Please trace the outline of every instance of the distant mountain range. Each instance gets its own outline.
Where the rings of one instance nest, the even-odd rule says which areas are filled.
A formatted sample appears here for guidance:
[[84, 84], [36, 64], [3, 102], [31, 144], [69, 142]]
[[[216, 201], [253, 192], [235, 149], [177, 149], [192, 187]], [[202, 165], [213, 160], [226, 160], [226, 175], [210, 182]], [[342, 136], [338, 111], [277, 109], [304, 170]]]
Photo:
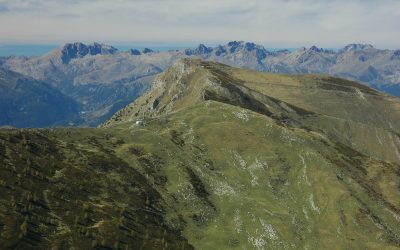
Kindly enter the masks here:
[[41, 82], [29, 77], [27, 77], [15, 72], [0, 68], [0, 108], [1, 106], [0, 119], [2, 125], [9, 125], [19, 127], [31, 127], [60, 126], [80, 124], [81, 122], [78, 114], [79, 110], [79, 105], [71, 98], [64, 95], [60, 91], [46, 83]]
[[[283, 50], [277, 51], [269, 51], [262, 46], [253, 43], [237, 41], [233, 41], [223, 45], [209, 47], [202, 44], [193, 49], [185, 49], [162, 52], [154, 51], [150, 49], [121, 51], [109, 45], [95, 43], [87, 45], [82, 43], [69, 43], [46, 55], [38, 57], [6, 57], [0, 58], [0, 67], [19, 73], [49, 84], [56, 89], [76, 102], [79, 106], [77, 114], [82, 120], [77, 124], [94, 126], [103, 122], [109, 118], [118, 110], [134, 100], [149, 88], [155, 76], [183, 57], [193, 57], [211, 61], [215, 61], [238, 67], [247, 68], [265, 72], [303, 74], [308, 73], [327, 74], [361, 82], [367, 85], [393, 95], [400, 96], [400, 50], [381, 50], [365, 44], [350, 44], [337, 51], [322, 49], [315, 46], [308, 48], [302, 48], [296, 51]], [[58, 124], [57, 118], [47, 125]], [[11, 125], [1, 120], [0, 124]]]

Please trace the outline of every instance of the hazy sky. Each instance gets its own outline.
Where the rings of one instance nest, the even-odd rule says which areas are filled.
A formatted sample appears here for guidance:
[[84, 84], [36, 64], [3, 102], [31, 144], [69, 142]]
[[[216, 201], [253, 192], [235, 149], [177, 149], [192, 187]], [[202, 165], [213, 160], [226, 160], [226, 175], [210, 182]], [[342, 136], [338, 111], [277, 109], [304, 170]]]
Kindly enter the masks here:
[[224, 43], [231, 40], [253, 41], [271, 47], [295, 47], [317, 45], [323, 47], [337, 47], [350, 43], [371, 43], [378, 47], [400, 48], [400, 0], [201, 0], [0, 0], [0, 43], [44, 43], [49, 44], [79, 41], [91, 42], [95, 41], [113, 43], [148, 42], [190, 44], [204, 43], [209, 44]]

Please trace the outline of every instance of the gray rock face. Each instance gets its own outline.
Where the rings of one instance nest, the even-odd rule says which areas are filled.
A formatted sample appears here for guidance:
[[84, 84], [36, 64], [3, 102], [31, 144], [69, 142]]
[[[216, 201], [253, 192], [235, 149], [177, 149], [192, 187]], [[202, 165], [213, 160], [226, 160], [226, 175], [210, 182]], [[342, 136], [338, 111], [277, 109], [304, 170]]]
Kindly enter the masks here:
[[77, 42], [72, 44], [70, 43], [64, 45], [61, 49], [61, 59], [63, 63], [67, 64], [72, 59], [85, 57], [87, 55], [109, 54], [113, 54], [118, 51], [117, 49], [111, 46], [102, 44], [95, 43], [88, 45], [86, 45], [82, 43]]
[[193, 50], [194, 49], [186, 49], [185, 51], [185, 55], [189, 56], [198, 55], [203, 55], [211, 53], [214, 50], [210, 47], [206, 47], [204, 44], [200, 44], [197, 48]]
[[363, 50], [374, 49], [374, 47], [372, 45], [368, 44], [350, 44], [346, 46], [342, 49], [339, 51], [342, 53], [353, 51], [358, 51]]
[[202, 44], [196, 48], [168, 51], [154, 51], [150, 49], [121, 51], [109, 45], [99, 44], [86, 45], [81, 43], [67, 44], [59, 49], [41, 57], [14, 57], [0, 58], [0, 66], [48, 83], [66, 95], [78, 102], [82, 111], [83, 124], [96, 125], [111, 117], [116, 110], [131, 102], [149, 88], [155, 76], [183, 57], [193, 57], [211, 61], [215, 61], [237, 67], [243, 67], [265, 72], [302, 74], [307, 73], [318, 73], [336, 76], [358, 81], [391, 94], [400, 96], [400, 50], [381, 50], [367, 44], [351, 44], [336, 52], [316, 47], [304, 48], [294, 51], [283, 50], [277, 51], [268, 51], [263, 46], [248, 42], [238, 41], [232, 41], [224, 45], [219, 45], [213, 48]]
[[135, 49], [130, 49], [129, 51], [131, 55], [140, 55], [141, 53], [139, 50]]
[[226, 54], [227, 52], [226, 48], [220, 45], [216, 47], [214, 51], [215, 51], [215, 55], [217, 56], [221, 56], [222, 54]]
[[400, 50], [395, 50], [397, 51], [394, 51], [392, 56], [391, 59], [394, 60], [400, 60]]
[[154, 51], [148, 48], [144, 48], [142, 51], [143, 54], [151, 53], [154, 52]]

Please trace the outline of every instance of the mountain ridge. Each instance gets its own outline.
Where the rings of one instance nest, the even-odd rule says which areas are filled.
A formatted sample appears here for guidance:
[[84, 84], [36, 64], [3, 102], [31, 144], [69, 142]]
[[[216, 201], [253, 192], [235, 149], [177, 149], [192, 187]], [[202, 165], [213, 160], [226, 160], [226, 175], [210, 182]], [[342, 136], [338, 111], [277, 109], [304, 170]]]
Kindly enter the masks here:
[[69, 43], [68, 43], [64, 45], [60, 49], [62, 62], [66, 64], [72, 59], [77, 58], [81, 58], [87, 55], [99, 55], [113, 54], [119, 50], [109, 45], [95, 43], [87, 45], [77, 42], [73, 44]]
[[[117, 112], [109, 121], [105, 122], [102, 126], [106, 127], [123, 122], [131, 122], [146, 117], [150, 117], [176, 112], [182, 107], [186, 108], [208, 100], [213, 100], [240, 107], [269, 116], [284, 123], [294, 123], [301, 127], [314, 127], [313, 122], [333, 124], [314, 128], [334, 137], [344, 137], [334, 132], [334, 126], [341, 126], [342, 121], [352, 121], [354, 127], [348, 133], [348, 139], [341, 142], [353, 146], [349, 141], [357, 142], [357, 137], [363, 136], [365, 125], [376, 129], [386, 137], [397, 138], [400, 130], [400, 108], [397, 98], [390, 96], [358, 83], [328, 76], [318, 75], [279, 75], [260, 73], [246, 69], [240, 70], [219, 63], [207, 62], [196, 59], [187, 58], [180, 60], [154, 80], [153, 87], [136, 101]], [[398, 143], [395, 139], [391, 142], [397, 145], [390, 150], [381, 145], [379, 151], [382, 155], [382, 159], [394, 161], [400, 161]], [[357, 150], [370, 154], [378, 148], [360, 144]], [[331, 109], [330, 104], [336, 102], [336, 98], [341, 99], [347, 99], [346, 103], [340, 104], [333, 104], [341, 110]], [[258, 80], [253, 82], [242, 78], [242, 74], [253, 77]], [[386, 116], [387, 112], [392, 114], [392, 118], [388, 121]], [[375, 134], [365, 136], [375, 140]], [[347, 110], [355, 110], [349, 114]], [[260, 78], [263, 85], [259, 86]], [[190, 90], [189, 96], [185, 93]], [[374, 154], [377, 158], [380, 154]], [[190, 81], [190, 85], [185, 84]]]
[[19, 249], [34, 248], [82, 248], [113, 249], [141, 247], [151, 249], [290, 249], [307, 248], [398, 249], [400, 245], [400, 200], [398, 195], [400, 179], [400, 103], [398, 99], [352, 81], [321, 75], [291, 75], [264, 73], [192, 58], [181, 59], [157, 78], [151, 90], [122, 110], [100, 128], [0, 129], [0, 188], [1, 196], [0, 225], [5, 231], [0, 236], [0, 244]]
[[[12, 57], [0, 59], [0, 66], [48, 83], [79, 103], [82, 114], [83, 125], [95, 126], [105, 121], [112, 116], [115, 111], [128, 104], [149, 88], [155, 76], [165, 70], [180, 58], [189, 57], [199, 58], [203, 60], [215, 61], [237, 67], [253, 69], [262, 72], [301, 74], [328, 74], [334, 76], [362, 82], [367, 85], [386, 92], [396, 95], [400, 92], [400, 62], [397, 58], [397, 51], [391, 50], [381, 50], [374, 48], [370, 45], [356, 44], [351, 44], [338, 51], [327, 50], [314, 46], [293, 51], [284, 50], [270, 51], [255, 43], [239, 41], [231, 41], [224, 45], [209, 47], [203, 44], [195, 48], [170, 51], [153, 51], [149, 49], [124, 51], [119, 51], [111, 46], [98, 44], [88, 45], [78, 43], [67, 45], [42, 57]], [[62, 50], [70, 47], [73, 49], [64, 55], [64, 61]]]
[[61, 93], [60, 91], [48, 84], [6, 69], [0, 68], [0, 106], [2, 111], [0, 115], [1, 125], [21, 127], [34, 127], [63, 126], [70, 126], [80, 122], [78, 114], [79, 110], [79, 106], [75, 101]]

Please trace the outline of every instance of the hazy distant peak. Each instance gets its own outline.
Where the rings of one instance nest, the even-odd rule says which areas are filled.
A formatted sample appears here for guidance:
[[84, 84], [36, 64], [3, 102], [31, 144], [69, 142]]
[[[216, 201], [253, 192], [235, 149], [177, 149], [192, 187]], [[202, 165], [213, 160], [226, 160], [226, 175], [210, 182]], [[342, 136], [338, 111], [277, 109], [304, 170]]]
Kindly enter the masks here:
[[205, 46], [204, 44], [200, 44], [197, 49], [198, 52], [203, 53], [210, 53], [213, 49], [210, 47]]
[[215, 53], [217, 56], [221, 56], [222, 54], [226, 54], [227, 52], [226, 48], [224, 46], [220, 45], [218, 45], [215, 49]]
[[263, 60], [267, 55], [272, 53], [268, 51], [261, 45], [256, 44], [252, 42], [236, 41], [230, 41], [226, 46], [230, 53], [234, 53], [240, 51], [250, 52], [255, 53], [256, 57], [258, 61]]
[[312, 51], [318, 53], [324, 53], [332, 54], [336, 53], [332, 50], [322, 48], [318, 48], [318, 47], [314, 45], [315, 46], [310, 47], [308, 50], [308, 51]]
[[202, 55], [210, 53], [213, 51], [213, 48], [207, 46], [203, 44], [201, 44], [195, 49], [187, 49], [185, 50], [185, 54], [190, 56], [191, 55]]
[[139, 50], [135, 49], [130, 49], [128, 52], [132, 55], [141, 55], [141, 52]]
[[247, 48], [245, 49], [252, 50], [256, 48], [256, 47], [260, 47], [260, 45], [256, 45], [256, 44], [252, 42], [236, 41], [232, 41], [228, 42], [227, 46], [230, 47], [235, 47], [235, 48], [240, 47]]
[[79, 42], [74, 42], [76, 43], [68, 43], [61, 47], [60, 52], [61, 50], [61, 56], [62, 62], [66, 64], [67, 63], [72, 59], [85, 57], [87, 55], [110, 54], [113, 54], [119, 50], [110, 45], [95, 43], [87, 45], [83, 43]]
[[392, 57], [391, 55], [391, 60], [395, 60], [396, 59], [400, 60], [400, 49], [394, 51]]
[[360, 50], [373, 49], [375, 48], [370, 44], [350, 44], [346, 46], [341, 50], [339, 51], [341, 52], [358, 51]]
[[150, 53], [155, 51], [153, 51], [153, 50], [148, 48], [144, 48], [144, 50], [143, 48], [141, 52], [144, 54]]
[[317, 52], [324, 52], [324, 49], [320, 48], [318, 48], [318, 47], [314, 45], [315, 46], [310, 47], [310, 49], [309, 50]]
[[228, 42], [227, 46], [228, 46], [230, 52], [233, 53], [244, 46], [244, 42], [242, 41], [230, 41], [232, 42]]
[[256, 55], [258, 59], [263, 59], [269, 52], [261, 45], [256, 44], [252, 42], [236, 41], [231, 41], [224, 45], [219, 45], [215, 48], [209, 47], [203, 44], [200, 44], [197, 48], [193, 49], [185, 49], [184, 51], [186, 55], [206, 55], [210, 54], [214, 52], [216, 56], [220, 56], [229, 52], [229, 53], [246, 52], [255, 52]]
[[233, 47], [237, 47], [245, 43], [243, 42], [245, 41], [232, 41], [228, 42], [227, 46]]
[[232, 42], [228, 42], [227, 47], [229, 47], [230, 52], [232, 53], [240, 49], [246, 49], [247, 51], [251, 51], [255, 49], [256, 49], [257, 45], [253, 44], [255, 43], [240, 41], [230, 41]]

